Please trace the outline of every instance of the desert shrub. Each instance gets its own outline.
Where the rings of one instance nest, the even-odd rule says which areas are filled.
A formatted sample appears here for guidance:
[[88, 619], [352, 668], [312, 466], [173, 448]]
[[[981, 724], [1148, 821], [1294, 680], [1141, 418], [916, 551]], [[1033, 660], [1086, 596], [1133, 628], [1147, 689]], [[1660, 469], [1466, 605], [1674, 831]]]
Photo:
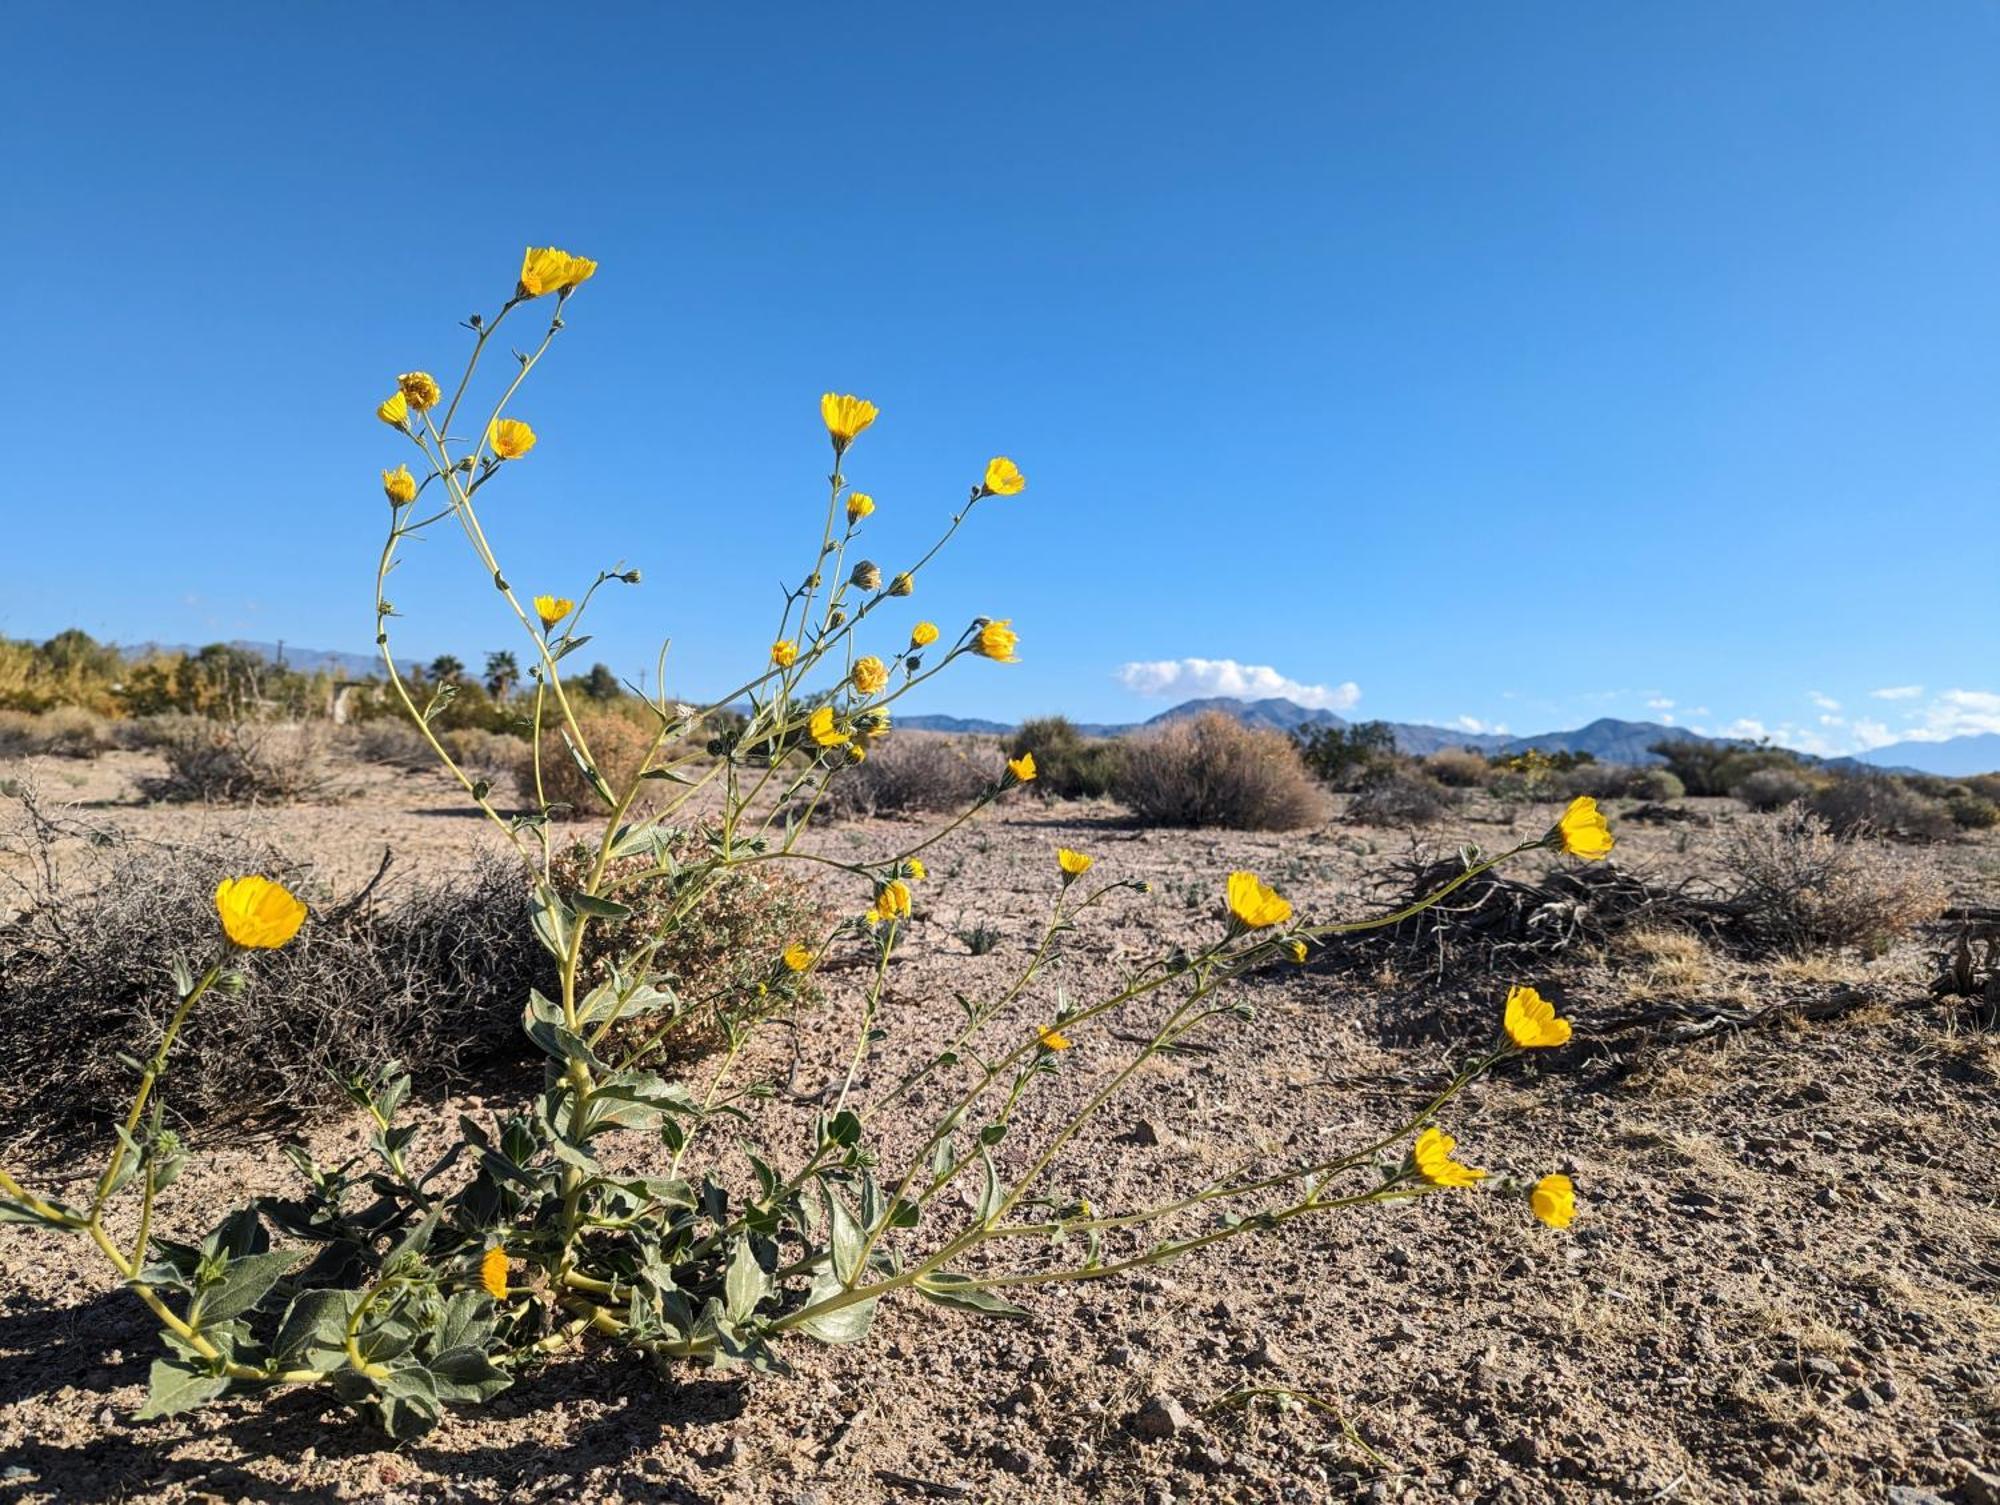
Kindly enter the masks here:
[[[578, 713], [578, 724], [600, 774], [613, 790], [629, 789], [638, 777], [654, 734], [632, 717], [608, 710], [586, 709]], [[573, 818], [591, 818], [609, 807], [578, 761], [561, 726], [549, 726], [542, 732], [540, 764], [541, 790], [549, 805], [564, 807]], [[522, 801], [531, 805], [537, 802], [535, 758], [526, 743], [513, 764], [515, 785]]]
[[1121, 746], [1117, 740], [1085, 737], [1067, 718], [1059, 715], [1025, 721], [1006, 745], [1009, 759], [1032, 752], [1037, 768], [1036, 788], [1059, 798], [1099, 798], [1111, 793], [1117, 777]]
[[864, 761], [827, 780], [814, 814], [830, 819], [930, 813], [959, 808], [973, 801], [997, 782], [1002, 772], [1002, 757], [987, 739], [905, 731], [871, 743]]
[[1841, 778], [1812, 794], [1806, 804], [1839, 835], [1869, 833], [1915, 840], [1935, 840], [1950, 836], [1956, 830], [1950, 811], [1942, 801], [1918, 793], [1896, 777], [1862, 774]]
[[[497, 783], [515, 772], [527, 751], [527, 742], [523, 737], [474, 726], [462, 726], [441, 733], [440, 740], [453, 760], [465, 769], [490, 783]], [[425, 766], [434, 766], [436, 760], [425, 745]]]
[[1721, 854], [1722, 867], [1734, 887], [1729, 898], [1747, 926], [1773, 946], [1804, 949], [1853, 947], [1877, 955], [1899, 936], [1938, 917], [1947, 902], [1948, 889], [1936, 867], [1926, 859], [1864, 837], [1841, 837], [1823, 817], [1802, 805], [1792, 805], [1773, 815], [1746, 817], [1733, 826]]
[[1739, 780], [1731, 790], [1731, 794], [1751, 810], [1768, 812], [1807, 798], [1812, 793], [1812, 786], [1791, 769], [1772, 767], [1752, 771]]
[[[1145, 883], [1094, 874], [1089, 853], [1048, 851], [1040, 944], [1021, 947], [1022, 967], [1004, 986], [893, 964], [931, 925], [922, 854], [941, 837], [1015, 791], [1035, 773], [1024, 757], [929, 831], [799, 846], [809, 826], [783, 817], [868, 757], [899, 696], [958, 661], [1012, 661], [1018, 640], [1010, 619], [976, 618], [958, 631], [905, 619], [886, 629], [895, 600], [989, 496], [1014, 495], [1026, 479], [995, 457], [909, 571], [890, 576], [856, 559], [871, 504], [850, 490], [850, 446], [879, 414], [870, 403], [829, 392], [821, 400], [833, 451], [821, 539], [796, 564], [767, 658], [719, 705], [645, 701], [636, 735], [665, 743], [657, 780], [636, 751], [621, 767], [608, 722], [580, 804], [612, 806], [591, 832], [587, 861], [563, 856], [548, 801], [510, 816], [446, 750], [442, 758], [518, 861], [527, 914], [491, 899], [473, 913], [509, 915], [513, 935], [543, 951], [546, 987], [509, 978], [523, 1035], [545, 1059], [536, 1085], [486, 1117], [440, 1115], [425, 1143], [422, 1125], [397, 1121], [412, 1086], [407, 1020], [384, 1040], [368, 1019], [334, 1031], [340, 1050], [395, 1053], [370, 1074], [348, 1077], [367, 1148], [323, 1167], [300, 1145], [297, 1196], [220, 1206], [217, 1177], [188, 1178], [213, 1204], [160, 1210], [157, 1227], [207, 1228], [188, 1242], [145, 1237], [187, 1151], [165, 1112], [188, 1077], [231, 1079], [254, 1097], [257, 1070], [279, 1071], [321, 1036], [298, 1043], [271, 1022], [244, 1034], [255, 1008], [210, 994], [265, 989], [326, 949], [361, 905], [325, 904], [316, 920], [286, 888], [312, 879], [281, 855], [245, 856], [277, 879], [204, 871], [199, 889], [151, 889], [138, 870], [95, 890], [117, 913], [126, 965], [154, 969], [139, 1047], [150, 1049], [101, 1172], [66, 1178], [89, 1201], [58, 1203], [0, 1173], [0, 1218], [80, 1235], [160, 1322], [166, 1351], [143, 1416], [171, 1415], [235, 1392], [319, 1384], [401, 1440], [427, 1431], [447, 1405], [493, 1399], [520, 1368], [558, 1352], [605, 1348], [663, 1369], [682, 1361], [783, 1367], [782, 1347], [865, 1339], [879, 1303], [921, 1299], [977, 1318], [1023, 1316], [1014, 1288], [1114, 1277], [1296, 1221], [1480, 1186], [1559, 1229], [1575, 1212], [1566, 1178], [1529, 1185], [1455, 1160], [1441, 1117], [1493, 1064], [1520, 1051], [1562, 1045], [1571, 1026], [1527, 988], [1496, 1009], [1499, 1048], [1483, 1040], [1442, 1089], [1412, 1086], [1407, 1112], [1339, 1139], [1257, 1123], [1244, 1151], [1191, 1170], [1169, 1149], [1149, 1165], [1084, 1149], [1103, 1121], [1090, 1122], [1129, 1081], [1157, 1078], [1153, 1063], [1225, 1030], [1257, 1028], [1233, 985], [1246, 974], [1307, 957], [1335, 934], [1403, 921], [1446, 896], [1422, 895], [1415, 906], [1344, 926], [1304, 918], [1256, 873], [1215, 874], [1186, 931], [1127, 956]], [[397, 617], [385, 584], [407, 541], [450, 519], [505, 602], [547, 706], [579, 742], [573, 653], [592, 601], [612, 580], [637, 585], [637, 570], [568, 583], [569, 594], [522, 599], [478, 514], [506, 494], [535, 434], [522, 420], [456, 424], [426, 411], [477, 373], [505, 406], [573, 316], [569, 295], [596, 269], [556, 248], [532, 248], [496, 288], [497, 311], [467, 321], [463, 376], [441, 383], [421, 371], [399, 377], [381, 431], [415, 470], [383, 473], [390, 505], [374, 584], [378, 640], [387, 654]], [[1120, 775], [1127, 797], [1154, 815], [1194, 823], [1281, 826], [1311, 817], [1319, 795], [1288, 740], [1216, 716], [1180, 724], [1138, 745]], [[733, 912], [741, 925], [765, 927], [705, 942], [701, 960], [673, 963], [677, 930], [731, 880], [810, 861], [839, 921], [772, 956], [768, 889], [741, 888]], [[852, 979], [834, 1048], [761, 1034], [815, 979]], [[1489, 859], [1467, 852], [1468, 881], [1534, 849], [1603, 857], [1611, 839], [1587, 808]], [[207, 1028], [235, 1031], [233, 1053], [248, 1064], [164, 1076], [175, 1050]], [[670, 1056], [667, 1032], [706, 1011], [720, 1047], [694, 1068]], [[81, 976], [46, 1013], [109, 1041]], [[202, 930], [183, 937], [143, 929], [208, 893]], [[465, 943], [458, 912], [426, 917], [421, 932], [436, 945]], [[515, 310], [505, 374], [478, 355]], [[746, 717], [733, 739], [711, 734], [708, 719], [740, 704]], [[735, 579], [741, 600], [762, 599], [760, 564]], [[1110, 926], [1103, 967], [1071, 965]], [[49, 1040], [34, 1070], [60, 1076], [64, 1048]], [[193, 883], [195, 866], [172, 853], [173, 881]], [[514, 332], [548, 319], [539, 344]]]
[[[180, 1038], [172, 1101], [176, 1119], [196, 1122], [321, 1111], [345, 1100], [340, 1075], [397, 1057], [435, 1080], [448, 1080], [480, 1063], [520, 1053], [519, 999], [554, 970], [544, 952], [522, 933], [529, 901], [518, 866], [487, 857], [454, 874], [398, 885], [360, 900], [327, 896], [298, 944], [256, 958], [249, 987], [224, 1006], [195, 1015]], [[216, 884], [225, 876], [248, 871], [268, 872], [302, 893], [325, 892], [309, 861], [249, 839], [223, 839], [166, 853], [111, 833], [45, 825], [38, 836], [17, 821], [12, 835], [47, 858], [52, 840], [86, 834], [82, 868], [24, 894], [22, 908], [0, 927], [0, 1077], [8, 1119], [50, 1127], [76, 1123], [131, 1090], [126, 1052], [152, 1049], [173, 1006], [162, 964], [175, 956], [196, 964], [213, 950]]]
[[1967, 792], [1976, 797], [2000, 804], [2000, 772], [1973, 775], [1963, 780], [1963, 785]]
[[1682, 781], [1687, 794], [1700, 797], [1717, 797], [1729, 795], [1736, 785], [1751, 774], [1764, 769], [1782, 769], [1798, 772], [1803, 766], [1795, 754], [1783, 749], [1768, 746], [1674, 738], [1655, 743], [1649, 750], [1663, 760], [1669, 771]]
[[1687, 791], [1679, 777], [1667, 769], [1654, 767], [1631, 768], [1618, 793], [1619, 797], [1658, 803], [1675, 801], [1685, 798]]
[[1301, 727], [1293, 736], [1300, 758], [1312, 775], [1335, 791], [1354, 791], [1376, 774], [1398, 763], [1394, 730], [1385, 722], [1372, 721], [1343, 726]]
[[435, 754], [424, 736], [406, 720], [384, 718], [357, 722], [350, 729], [346, 740], [356, 756], [364, 761], [405, 770], [435, 767]]
[[285, 804], [328, 799], [335, 793], [325, 759], [326, 745], [324, 730], [312, 725], [227, 724], [186, 716], [172, 721], [161, 718], [159, 750], [166, 759], [166, 773], [139, 781], [142, 792], [154, 800], [219, 804]]
[[1448, 812], [1454, 803], [1453, 791], [1438, 781], [1420, 774], [1393, 771], [1375, 777], [1354, 795], [1347, 808], [1348, 819], [1358, 823], [1394, 827], [1434, 824]]
[[1128, 738], [1113, 794], [1143, 822], [1151, 825], [1267, 830], [1294, 829], [1322, 818], [1325, 808], [1293, 741], [1278, 732], [1249, 728], [1223, 713], [1208, 711]]
[[1972, 830], [1990, 829], [2000, 824], [2000, 803], [1967, 790], [1948, 797], [1945, 802], [1947, 811], [1955, 825], [1961, 829]]
[[92, 758], [120, 744], [113, 721], [77, 706], [56, 706], [38, 713], [0, 709], [0, 759], [39, 756]]
[[1446, 748], [1433, 753], [1422, 761], [1423, 769], [1439, 783], [1451, 788], [1484, 788], [1492, 779], [1493, 769], [1486, 758], [1474, 751], [1462, 748]]

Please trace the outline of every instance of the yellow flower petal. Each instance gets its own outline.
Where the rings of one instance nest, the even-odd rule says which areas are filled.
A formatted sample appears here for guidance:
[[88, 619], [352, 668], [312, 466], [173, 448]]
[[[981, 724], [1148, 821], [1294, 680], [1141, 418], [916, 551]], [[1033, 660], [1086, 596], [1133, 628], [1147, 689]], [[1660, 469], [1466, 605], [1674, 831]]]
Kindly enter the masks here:
[[1453, 1137], [1433, 1126], [1424, 1130], [1415, 1143], [1412, 1154], [1416, 1169], [1423, 1179], [1438, 1187], [1459, 1188], [1471, 1186], [1486, 1177], [1486, 1171], [1470, 1167], [1452, 1158], [1457, 1143]]
[[1025, 752], [1017, 758], [1008, 760], [1006, 766], [1010, 774], [1019, 782], [1024, 784], [1033, 781], [1037, 776], [1037, 770], [1032, 752]]
[[1017, 661], [1015, 652], [1018, 636], [1011, 628], [1011, 619], [988, 621], [980, 630], [972, 644], [972, 652], [997, 662], [1008, 663]]
[[533, 606], [545, 630], [552, 628], [566, 617], [574, 608], [574, 602], [568, 598], [561, 598], [549, 595], [538, 595], [533, 598]]
[[1240, 870], [1231, 873], [1227, 883], [1226, 896], [1229, 912], [1248, 929], [1260, 929], [1285, 922], [1292, 916], [1292, 905], [1251, 872]]
[[911, 895], [907, 884], [898, 878], [884, 884], [878, 889], [875, 900], [875, 910], [886, 918], [907, 918], [911, 911]]
[[868, 656], [857, 660], [853, 666], [850, 676], [855, 689], [864, 696], [877, 694], [886, 686], [888, 675], [886, 667], [880, 657]]
[[800, 943], [794, 943], [786, 948], [782, 955], [783, 963], [788, 970], [797, 973], [803, 973], [812, 965], [814, 954], [811, 949]]
[[996, 457], [990, 460], [985, 473], [983, 489], [990, 494], [1008, 496], [1017, 494], [1025, 488], [1025, 477], [1012, 460], [1005, 457]]
[[1079, 876], [1088, 871], [1095, 861], [1093, 857], [1065, 848], [1058, 848], [1057, 855], [1058, 864], [1061, 871], [1071, 877]]
[[1606, 819], [1599, 811], [1594, 797], [1580, 796], [1573, 800], [1549, 835], [1550, 844], [1560, 846], [1566, 853], [1588, 860], [1601, 860], [1610, 854], [1615, 844]]
[[849, 495], [845, 508], [847, 521], [852, 526], [875, 511], [875, 504], [871, 496], [856, 492]]
[[925, 621], [917, 623], [911, 634], [911, 646], [919, 648], [925, 647], [936, 641], [939, 635], [938, 629], [934, 623]]
[[1561, 1046], [1572, 1037], [1571, 1021], [1556, 1016], [1553, 1007], [1532, 987], [1512, 987], [1504, 1004], [1503, 1023], [1506, 1034], [1516, 1046], [1525, 1049]]
[[1573, 1184], [1566, 1175], [1552, 1174], [1541, 1179], [1530, 1192], [1530, 1204], [1534, 1215], [1547, 1226], [1558, 1229], [1568, 1228], [1576, 1215]]
[[830, 706], [822, 705], [811, 714], [808, 723], [808, 733], [819, 746], [832, 747], [844, 745], [848, 741], [846, 733], [836, 727], [834, 712]]
[[421, 412], [434, 406], [441, 400], [441, 392], [438, 384], [432, 376], [424, 372], [409, 372], [398, 376], [398, 386], [410, 409]]
[[230, 943], [244, 949], [277, 949], [293, 938], [306, 917], [307, 907], [280, 884], [256, 874], [222, 880], [215, 893], [215, 902], [223, 930]]
[[1060, 1051], [1072, 1048], [1072, 1042], [1054, 1026], [1038, 1026], [1038, 1036], [1040, 1045], [1045, 1049], [1051, 1051]]
[[502, 460], [514, 460], [525, 456], [536, 444], [537, 436], [528, 424], [519, 420], [503, 418], [494, 421], [489, 428], [487, 441], [494, 454]]
[[838, 449], [843, 450], [875, 421], [879, 411], [872, 403], [852, 395], [839, 395], [829, 392], [822, 395], [821, 408], [823, 419]]
[[495, 1302], [504, 1301], [508, 1294], [508, 1256], [504, 1247], [497, 1245], [486, 1250], [481, 1260], [480, 1271], [481, 1285]]
[[778, 640], [772, 644], [770, 657], [772, 664], [780, 668], [790, 668], [796, 661], [798, 652], [796, 642], [789, 640]]
[[381, 472], [384, 492], [392, 505], [404, 505], [414, 500], [418, 492], [418, 483], [405, 464], [393, 471], [385, 470]]
[[381, 421], [396, 427], [406, 427], [408, 416], [409, 406], [405, 395], [399, 390], [377, 407], [376, 415]]

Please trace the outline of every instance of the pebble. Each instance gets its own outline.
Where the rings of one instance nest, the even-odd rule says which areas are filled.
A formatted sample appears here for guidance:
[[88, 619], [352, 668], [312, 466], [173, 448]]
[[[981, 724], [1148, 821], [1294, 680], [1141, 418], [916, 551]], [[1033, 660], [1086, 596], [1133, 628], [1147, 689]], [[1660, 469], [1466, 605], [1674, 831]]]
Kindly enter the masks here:
[[1142, 1407], [1131, 1417], [1129, 1425], [1136, 1434], [1150, 1440], [1162, 1440], [1174, 1437], [1189, 1427], [1191, 1418], [1178, 1401], [1170, 1396], [1156, 1394], [1148, 1399]]

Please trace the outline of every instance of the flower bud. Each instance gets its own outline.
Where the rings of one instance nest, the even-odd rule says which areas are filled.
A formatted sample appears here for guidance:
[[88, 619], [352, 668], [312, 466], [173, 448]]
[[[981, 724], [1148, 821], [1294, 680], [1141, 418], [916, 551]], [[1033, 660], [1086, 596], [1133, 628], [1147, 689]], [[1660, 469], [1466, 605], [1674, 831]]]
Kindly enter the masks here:
[[906, 572], [902, 572], [893, 577], [888, 588], [888, 595], [899, 597], [907, 597], [914, 593], [914, 582], [912, 576]]
[[863, 590], [873, 591], [880, 586], [882, 577], [879, 569], [873, 562], [864, 560], [855, 566], [850, 578], [853, 584]]
[[629, 585], [637, 585], [641, 583], [642, 576], [640, 569], [634, 568], [624, 573], [620, 578]]
[[829, 616], [829, 625], [833, 627], [841, 626], [848, 619], [843, 609], [835, 608]]

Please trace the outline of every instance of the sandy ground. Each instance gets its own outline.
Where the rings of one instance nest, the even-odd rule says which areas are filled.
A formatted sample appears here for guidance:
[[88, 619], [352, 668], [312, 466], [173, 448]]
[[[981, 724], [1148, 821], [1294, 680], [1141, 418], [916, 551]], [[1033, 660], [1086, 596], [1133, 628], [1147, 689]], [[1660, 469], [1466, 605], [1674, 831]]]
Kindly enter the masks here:
[[[595, 1350], [557, 1358], [483, 1411], [455, 1413], [420, 1442], [392, 1448], [317, 1392], [227, 1403], [163, 1425], [131, 1423], [156, 1344], [146, 1313], [74, 1244], [36, 1229], [0, 1228], [0, 1500], [768, 1501], [815, 1505], [884, 1500], [1853, 1500], [1982, 1504], [2000, 1484], [2000, 1193], [1990, 1150], [2000, 1104], [2000, 1042], [1928, 997], [1936, 939], [1867, 962], [1840, 956], [1748, 967], [1720, 958], [1590, 957], [1538, 978], [1579, 1026], [1570, 1048], [1504, 1068], [1452, 1108], [1449, 1126], [1474, 1164], [1574, 1176], [1584, 1210], [1566, 1235], [1544, 1229], [1504, 1197], [1469, 1192], [1351, 1213], [1220, 1246], [1130, 1281], [1030, 1291], [1031, 1323], [1003, 1323], [892, 1302], [859, 1346], [789, 1348], [790, 1376], [652, 1370]], [[863, 1076], [889, 1083], [953, 1018], [952, 990], [984, 995], [1018, 973], [1048, 911], [1058, 842], [1096, 854], [1099, 875], [1155, 884], [1104, 906], [1014, 1017], [1022, 1027], [1053, 1010], [1054, 987], [1098, 995], [1132, 962], [1210, 925], [1224, 874], [1256, 867], [1315, 919], [1365, 913], [1367, 881], [1407, 835], [1341, 824], [1283, 836], [1134, 830], [1111, 808], [1019, 799], [937, 846], [910, 941], [891, 970], [884, 1040]], [[1255, 1014], [1204, 1051], [1151, 1063], [1081, 1139], [1058, 1188], [1102, 1208], [1160, 1199], [1223, 1169], [1361, 1141], [1397, 1122], [1492, 1025], [1498, 992], [1437, 990], [1390, 967], [1376, 976], [1292, 971], [1242, 986]], [[357, 797], [339, 806], [205, 814], [133, 803], [142, 754], [42, 768], [43, 789], [163, 842], [246, 821], [313, 853], [338, 885], [363, 882], [388, 846], [404, 870], [455, 862], [493, 837], [435, 776], [355, 770]], [[1666, 998], [1809, 1002], [1859, 992], [1869, 1001], [1834, 1017], [1680, 1043], [1593, 1037], [1590, 1024]], [[191, 1232], [196, 1207], [286, 1188], [289, 1173], [270, 1142], [203, 1144], [163, 1214], [168, 1234]], [[1005, 1147], [1010, 1164], [1129, 1057], [1129, 1044], [1086, 1031]], [[832, 1079], [853, 1039], [855, 985], [835, 974], [828, 1008], [799, 1022], [800, 1083]], [[1653, 874], [1699, 871], [1718, 832], [1623, 824], [1618, 861]], [[1962, 902], [1992, 903], [2000, 889], [2000, 845], [1989, 839], [1939, 850]], [[1480, 801], [1425, 842], [1502, 844], [1545, 824], [1553, 809], [1523, 810], [1517, 834]], [[917, 827], [868, 821], [817, 838], [844, 855], [897, 851]], [[361, 1144], [359, 1127], [339, 1118], [307, 1132], [322, 1162]], [[979, 923], [998, 929], [1000, 945], [976, 958], [955, 935]], [[500, 1082], [418, 1112], [438, 1123]], [[785, 1075], [790, 1049], [776, 1045], [747, 1071]]]

